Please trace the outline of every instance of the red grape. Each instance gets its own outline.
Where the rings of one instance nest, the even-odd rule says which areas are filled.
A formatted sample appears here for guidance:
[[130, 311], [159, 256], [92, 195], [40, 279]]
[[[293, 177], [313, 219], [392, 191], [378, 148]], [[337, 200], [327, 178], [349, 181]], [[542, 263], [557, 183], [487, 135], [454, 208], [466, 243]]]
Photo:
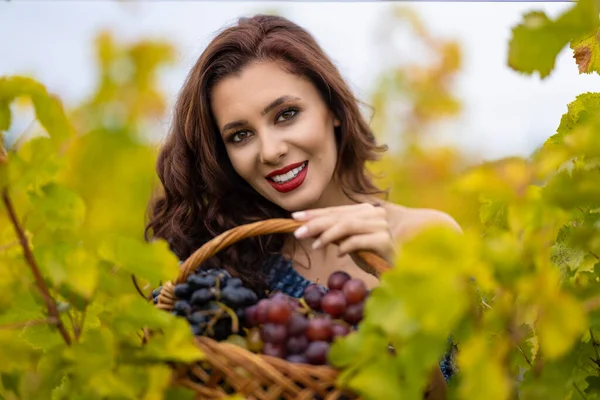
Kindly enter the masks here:
[[360, 303], [354, 304], [348, 306], [342, 318], [347, 322], [352, 325], [356, 325], [362, 320], [363, 316], [364, 307], [364, 303]]
[[309, 363], [316, 365], [321, 365], [326, 364], [327, 360], [327, 355], [330, 347], [329, 343], [322, 341], [315, 341], [310, 343], [305, 353], [305, 355]]
[[258, 315], [258, 309], [257, 305], [255, 305], [245, 308], [244, 312], [246, 320], [246, 324], [250, 326], [250, 327], [255, 326], [259, 324]]
[[347, 273], [343, 271], [336, 271], [329, 276], [328, 280], [327, 285], [330, 290], [342, 290], [343, 287], [346, 282], [351, 279], [350, 275]]
[[261, 332], [261, 337], [264, 343], [283, 343], [287, 336], [287, 329], [284, 325], [271, 323], [267, 323], [262, 326]]
[[281, 343], [278, 344], [266, 342], [264, 344], [263, 351], [262, 349], [263, 354], [271, 356], [280, 358], [284, 358], [286, 354], [285, 346]]
[[336, 290], [331, 290], [322, 298], [321, 304], [322, 310], [329, 314], [334, 318], [340, 317], [344, 312], [346, 308], [346, 300], [344, 295], [342, 291]]
[[344, 294], [348, 304], [355, 304], [360, 302], [364, 300], [367, 294], [368, 290], [366, 284], [362, 280], [356, 279], [349, 279], [344, 285], [342, 290]]
[[350, 331], [350, 328], [345, 324], [340, 322], [334, 321], [331, 328], [332, 330], [332, 339], [334, 340], [340, 337], [346, 336]]
[[306, 336], [301, 335], [299, 336], [294, 336], [287, 339], [286, 347], [288, 354], [300, 354], [304, 352], [307, 348], [309, 344], [309, 341]]
[[303, 315], [299, 313], [293, 313], [287, 326], [288, 328], [288, 334], [291, 336], [296, 336], [304, 333], [308, 325], [308, 319]]
[[317, 317], [309, 320], [306, 330], [306, 335], [309, 340], [314, 341], [326, 341], [330, 340], [332, 334], [331, 325], [331, 320], [327, 318]]
[[312, 309], [316, 311], [321, 311], [321, 302], [324, 295], [324, 289], [316, 286], [312, 286], [312, 289], [309, 290], [310, 286], [305, 290], [304, 299], [308, 306]]
[[268, 311], [270, 307], [271, 302], [267, 299], [261, 299], [257, 304], [256, 319], [257, 319], [259, 323], [264, 323], [268, 322]]
[[269, 322], [285, 324], [288, 323], [292, 315], [292, 309], [287, 300], [272, 300], [267, 313], [267, 318]]

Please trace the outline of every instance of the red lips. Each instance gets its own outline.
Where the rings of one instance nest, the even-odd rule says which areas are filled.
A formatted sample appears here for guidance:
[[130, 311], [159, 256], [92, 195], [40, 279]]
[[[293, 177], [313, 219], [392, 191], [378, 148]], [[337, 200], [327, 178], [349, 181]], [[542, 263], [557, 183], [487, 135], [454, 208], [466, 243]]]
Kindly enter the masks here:
[[274, 176], [284, 174], [294, 169], [295, 168], [302, 166], [306, 161], [301, 161], [303, 162], [300, 162], [288, 165], [280, 169], [273, 171], [265, 177], [270, 178]]

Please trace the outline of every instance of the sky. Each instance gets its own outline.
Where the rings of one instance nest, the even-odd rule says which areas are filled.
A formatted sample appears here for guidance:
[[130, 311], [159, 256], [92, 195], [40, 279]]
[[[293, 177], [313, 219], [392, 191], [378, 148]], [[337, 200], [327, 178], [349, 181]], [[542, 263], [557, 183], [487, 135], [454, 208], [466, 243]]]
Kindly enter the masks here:
[[[237, 17], [275, 8], [311, 32], [329, 55], [360, 98], [367, 100], [378, 73], [390, 62], [389, 48], [381, 45], [377, 30], [393, 5], [400, 4], [414, 9], [434, 36], [458, 40], [463, 48], [463, 67], [456, 81], [455, 92], [463, 104], [463, 113], [456, 119], [439, 124], [437, 142], [453, 144], [484, 159], [492, 159], [514, 155], [527, 155], [554, 133], [568, 104], [580, 93], [600, 90], [600, 78], [596, 75], [579, 75], [570, 49], [566, 46], [558, 57], [555, 69], [549, 78], [522, 75], [507, 67], [506, 60], [511, 28], [520, 22], [523, 12], [540, 9], [553, 18], [573, 5], [567, 2], [332, 2], [303, 2], [89, 1], [33, 1], [14, 0], [0, 3], [0, 75], [23, 74], [33, 76], [62, 98], [66, 105], [74, 105], [94, 91], [96, 74], [93, 41], [99, 30], [110, 29], [121, 40], [134, 41], [141, 38], [156, 38], [173, 42], [179, 50], [177, 64], [160, 80], [170, 104], [174, 101], [188, 71], [212, 37], [226, 25], [234, 22]], [[400, 30], [392, 36], [396, 60], [417, 60], [420, 53], [410, 34]], [[163, 122], [166, 133], [167, 115]]]

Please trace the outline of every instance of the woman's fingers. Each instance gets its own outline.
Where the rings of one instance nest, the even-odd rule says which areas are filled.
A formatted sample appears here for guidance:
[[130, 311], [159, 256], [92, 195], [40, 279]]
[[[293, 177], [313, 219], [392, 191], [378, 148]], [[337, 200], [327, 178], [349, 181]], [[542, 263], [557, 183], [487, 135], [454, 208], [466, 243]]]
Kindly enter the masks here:
[[386, 231], [377, 231], [379, 232], [367, 234], [354, 235], [344, 240], [338, 246], [339, 256], [341, 256], [361, 250], [370, 250], [375, 252], [387, 260], [391, 260], [393, 258], [395, 249], [393, 244], [393, 240]]
[[360, 203], [362, 204], [357, 204], [323, 208], [317, 209], [313, 209], [292, 213], [292, 218], [299, 221], [306, 221], [323, 216], [328, 215], [345, 214], [361, 212], [372, 212], [374, 216], [380, 214], [385, 215], [385, 209], [382, 207], [376, 207], [369, 203]]
[[340, 221], [321, 233], [317, 241], [314, 242], [313, 247], [315, 249], [322, 247], [350, 236], [372, 233], [387, 230], [387, 221], [375, 219], [349, 219]]

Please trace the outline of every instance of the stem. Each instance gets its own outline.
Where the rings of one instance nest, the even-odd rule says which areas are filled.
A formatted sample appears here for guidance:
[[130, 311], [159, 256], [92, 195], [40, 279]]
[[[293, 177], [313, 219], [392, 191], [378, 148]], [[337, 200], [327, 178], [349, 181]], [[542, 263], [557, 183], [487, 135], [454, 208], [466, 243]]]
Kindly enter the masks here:
[[57, 324], [57, 322], [56, 318], [50, 317], [51, 318], [34, 320], [7, 324], [0, 325], [0, 330], [5, 329], [9, 329], [22, 328], [30, 326], [49, 324], [53, 325]]
[[598, 260], [600, 260], [600, 257], [590, 250], [588, 251]]
[[577, 383], [573, 382], [573, 385], [576, 390], [584, 400], [587, 400], [587, 397], [576, 384]]
[[139, 286], [137, 282], [136, 278], [134, 274], [131, 275], [131, 276], [134, 286], [139, 294], [147, 301], [152, 299], [152, 294], [148, 295], [145, 295]]
[[229, 315], [232, 320], [232, 331], [235, 333], [239, 332], [239, 320], [234, 310], [222, 303], [217, 301], [216, 304], [217, 304]]
[[23, 249], [26, 260], [32, 271], [38, 288], [48, 309], [48, 313], [51, 317], [56, 319], [56, 326], [67, 345], [71, 345], [71, 339], [60, 318], [55, 300], [51, 296], [45, 283], [29, 246], [28, 241], [22, 228], [19, 223], [16, 213], [9, 195], [8, 190], [5, 186], [2, 191], [2, 197], [15, 231], [19, 238], [20, 243]]
[[597, 341], [595, 337], [591, 328], [589, 330], [591, 337], [592, 341], [592, 345], [594, 349], [596, 357], [595, 363], [599, 366], [600, 366], [600, 353], [599, 355], [600, 342]]

